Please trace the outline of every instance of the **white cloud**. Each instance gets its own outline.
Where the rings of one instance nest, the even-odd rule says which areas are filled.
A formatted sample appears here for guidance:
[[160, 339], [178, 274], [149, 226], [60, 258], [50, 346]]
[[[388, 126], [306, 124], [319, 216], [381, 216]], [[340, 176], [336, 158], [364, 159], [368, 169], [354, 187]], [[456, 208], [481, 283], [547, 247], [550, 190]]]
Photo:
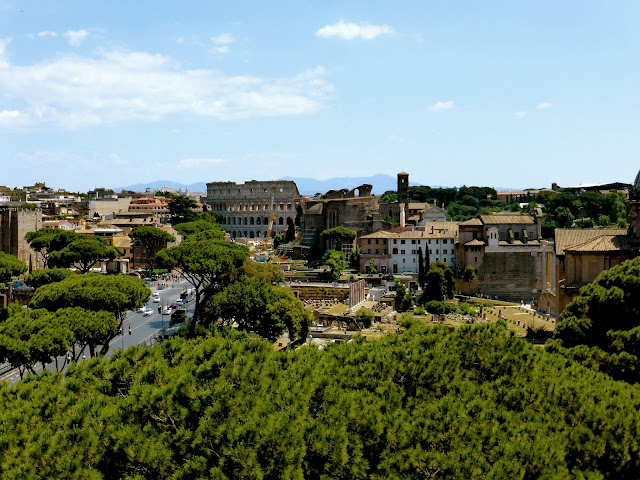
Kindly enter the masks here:
[[235, 42], [235, 39], [232, 34], [228, 33], [223, 33], [223, 34], [213, 37], [210, 39], [213, 44], [213, 50], [215, 53], [224, 54], [228, 53], [230, 50], [229, 45]]
[[226, 162], [226, 160], [218, 158], [185, 158], [187, 159], [182, 159], [178, 162], [177, 167], [178, 169], [182, 169], [199, 168], [212, 166], [221, 164]]
[[521, 120], [522, 119], [526, 116], [526, 112], [525, 111], [515, 112], [515, 117], [517, 120]]
[[228, 76], [219, 71], [206, 69], [185, 69], [168, 57], [150, 53], [113, 50], [97, 52], [94, 56], [64, 55], [36, 64], [15, 66], [6, 60], [5, 51], [7, 40], [0, 40], [0, 85], [3, 99], [20, 113], [20, 126], [50, 125], [73, 128], [135, 120], [158, 120], [171, 115], [183, 114], [227, 120], [256, 117], [308, 114], [318, 111], [333, 91], [333, 86], [325, 80], [325, 71], [321, 66], [288, 78], [268, 79], [252, 76]]
[[433, 105], [429, 106], [428, 109], [429, 110], [433, 112], [439, 112], [447, 110], [452, 109], [454, 105], [454, 101], [441, 101], [437, 102]]
[[348, 22], [340, 21], [332, 25], [327, 25], [316, 31], [316, 36], [326, 38], [335, 37], [346, 40], [352, 40], [356, 38], [360, 38], [364, 40], [371, 40], [381, 35], [390, 34], [394, 32], [393, 28], [387, 25], [379, 25], [359, 24]]
[[22, 123], [22, 119], [20, 117], [20, 112], [16, 110], [7, 111], [9, 110], [0, 111], [0, 127], [13, 127], [18, 126]]
[[83, 43], [84, 40], [88, 37], [89, 33], [85, 30], [79, 30], [75, 31], [73, 30], [69, 30], [63, 35], [68, 38], [69, 44], [72, 46], [78, 46]]
[[37, 35], [39, 37], [48, 37], [46, 36], [56, 37], [58, 34], [56, 32], [50, 31], [40, 31], [42, 32], [38, 32]]
[[553, 106], [552, 103], [546, 102], [542, 102], [544, 103], [541, 103], [535, 108], [540, 109], [548, 109], [552, 107]]

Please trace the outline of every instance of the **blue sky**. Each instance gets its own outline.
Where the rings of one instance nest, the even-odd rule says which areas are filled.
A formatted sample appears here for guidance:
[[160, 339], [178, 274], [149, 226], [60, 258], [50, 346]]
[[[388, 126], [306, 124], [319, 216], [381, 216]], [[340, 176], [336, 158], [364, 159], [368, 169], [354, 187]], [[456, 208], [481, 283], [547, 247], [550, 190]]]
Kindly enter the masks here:
[[485, 185], [497, 187], [539, 187], [611, 181], [632, 182], [639, 168], [640, 44], [640, 2], [634, 1], [374, 1], [213, 1], [99, 2], [40, 0], [0, 1], [0, 158], [3, 165], [0, 184], [21, 187], [41, 180], [54, 187], [85, 191], [96, 186], [114, 187], [163, 179], [184, 183], [279, 178], [285, 176], [324, 178], [409, 172], [412, 181], [432, 185]]

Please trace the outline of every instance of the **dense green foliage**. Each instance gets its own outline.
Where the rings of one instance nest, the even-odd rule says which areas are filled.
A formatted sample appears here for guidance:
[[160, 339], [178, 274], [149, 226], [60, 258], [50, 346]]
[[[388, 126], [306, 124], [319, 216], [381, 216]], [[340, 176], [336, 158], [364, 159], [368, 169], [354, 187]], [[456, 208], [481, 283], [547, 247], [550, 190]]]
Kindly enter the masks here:
[[59, 282], [44, 285], [36, 290], [29, 306], [35, 309], [43, 308], [51, 312], [70, 307], [75, 307], [94, 312], [108, 312], [117, 320], [114, 325], [108, 319], [109, 327], [105, 330], [100, 330], [99, 341], [93, 342], [93, 346], [102, 345], [101, 353], [105, 354], [108, 349], [108, 343], [122, 326], [127, 310], [133, 310], [142, 306], [148, 301], [151, 293], [145, 282], [140, 279], [121, 275], [84, 274], [71, 276]]
[[241, 330], [256, 333], [272, 342], [279, 338], [286, 329], [292, 341], [299, 337], [306, 338], [312, 317], [300, 300], [296, 298], [290, 289], [273, 285], [269, 281], [246, 275], [208, 298], [204, 307], [204, 323], [217, 322], [220, 317], [223, 324], [230, 326], [237, 324], [237, 328]]
[[596, 221], [601, 226], [607, 226], [611, 223], [625, 225], [627, 221], [627, 214], [626, 199], [623, 192], [611, 191], [605, 194], [595, 191], [587, 191], [577, 194], [567, 191], [558, 192], [541, 192], [537, 197], [538, 202], [543, 203], [548, 217], [543, 225], [543, 237], [552, 236], [553, 229], [558, 228], [576, 227], [581, 228], [591, 228]]
[[12, 255], [0, 252], [0, 283], [5, 283], [11, 280], [12, 277], [22, 275], [27, 269], [27, 265], [16, 257]]
[[210, 239], [197, 239], [192, 241], [184, 241], [179, 245], [160, 251], [157, 257], [159, 264], [170, 270], [177, 270], [195, 289], [195, 309], [190, 325], [189, 335], [194, 337], [196, 326], [200, 319], [202, 302], [203, 298], [211, 295], [225, 283], [229, 283], [229, 275], [242, 265], [248, 257], [248, 251], [247, 247], [235, 243]]
[[101, 260], [112, 260], [122, 254], [117, 248], [108, 246], [102, 238], [92, 236], [85, 238], [81, 237], [74, 240], [63, 248], [49, 253], [49, 266], [61, 268], [66, 268], [72, 266], [78, 269], [82, 273], [88, 273], [95, 263]]
[[431, 264], [426, 276], [426, 284], [420, 298], [419, 303], [424, 304], [433, 300], [441, 300], [444, 298], [453, 298], [455, 294], [455, 282], [453, 272], [450, 267], [441, 261], [436, 261]]
[[277, 479], [421, 479], [435, 477], [451, 479], [520, 478], [635, 479], [640, 468], [640, 400], [636, 388], [590, 371], [556, 355], [548, 354], [508, 334], [507, 330], [488, 326], [464, 327], [449, 335], [446, 329], [415, 326], [403, 333], [368, 344], [356, 341], [327, 349], [304, 348], [295, 352], [274, 352], [268, 343], [250, 339], [238, 340], [217, 336], [196, 342], [176, 339], [152, 349], [134, 348], [116, 354], [111, 361], [96, 359], [71, 368], [67, 377], [57, 374], [26, 380], [15, 387], [0, 385], [2, 439], [0, 443], [0, 474], [1, 478], [148, 479]]
[[342, 226], [338, 226], [321, 231], [321, 238], [327, 249], [342, 251], [343, 244], [353, 242], [357, 235], [355, 231], [349, 228]]
[[132, 229], [128, 236], [134, 240], [135, 244], [144, 247], [147, 254], [148, 267], [151, 271], [155, 262], [155, 252], [157, 248], [175, 240], [175, 238], [170, 234], [159, 228], [151, 226], [140, 226]]
[[49, 228], [43, 228], [33, 232], [29, 232], [24, 236], [31, 248], [40, 254], [45, 268], [49, 268], [49, 254], [54, 251], [61, 250], [78, 238], [75, 232]]
[[372, 309], [363, 307], [357, 310], [354, 318], [356, 322], [361, 324], [365, 328], [369, 328], [375, 319], [375, 315]]
[[216, 224], [201, 219], [174, 225], [174, 229], [186, 238], [189, 238], [194, 235], [204, 232], [213, 232], [210, 234], [216, 236], [220, 240], [224, 240], [224, 233], [217, 224]]
[[554, 335], [554, 340], [549, 342], [548, 348], [571, 357], [592, 368], [603, 371], [618, 379], [636, 383], [640, 382], [640, 257], [603, 272], [590, 284], [582, 288], [579, 295], [567, 307], [560, 317]]
[[463, 280], [464, 281], [468, 283], [469, 288], [467, 293], [470, 293], [470, 286], [471, 282], [475, 281], [476, 277], [476, 273], [474, 268], [472, 266], [468, 265], [463, 272], [462, 278]]
[[168, 206], [170, 217], [170, 221], [173, 226], [183, 223], [196, 221], [198, 218], [198, 214], [193, 210], [197, 208], [197, 203], [193, 200], [191, 198], [177, 195], [173, 195]]
[[25, 279], [25, 283], [29, 286], [37, 289], [42, 286], [52, 283], [61, 281], [71, 276], [76, 275], [75, 273], [68, 269], [44, 269], [40, 270], [37, 270], [28, 275]]
[[328, 276], [334, 281], [339, 279], [341, 273], [345, 267], [345, 256], [343, 252], [335, 250], [327, 250], [324, 255], [322, 259], [322, 264], [329, 267]]

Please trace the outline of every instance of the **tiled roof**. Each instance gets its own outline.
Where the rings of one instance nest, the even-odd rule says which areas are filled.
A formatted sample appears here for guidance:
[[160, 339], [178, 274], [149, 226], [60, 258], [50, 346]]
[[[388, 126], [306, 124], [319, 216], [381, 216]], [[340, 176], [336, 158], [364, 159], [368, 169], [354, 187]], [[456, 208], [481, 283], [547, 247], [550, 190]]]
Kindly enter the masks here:
[[581, 244], [573, 245], [565, 248], [565, 252], [605, 252], [626, 251], [630, 251], [634, 249], [634, 247], [630, 241], [628, 236], [626, 235], [619, 235], [613, 236], [607, 235], [596, 238]]
[[589, 228], [587, 229], [555, 229], [555, 245], [556, 255], [564, 255], [565, 250], [570, 247], [585, 244], [601, 237], [608, 237], [626, 235], [626, 229]]
[[[457, 222], [427, 222], [424, 231], [421, 226], [419, 230], [407, 230], [400, 232], [380, 231], [359, 237], [365, 239], [378, 239], [382, 238], [401, 239], [407, 239], [452, 238], [457, 236], [458, 226]], [[431, 229], [433, 225], [433, 234]]]
[[461, 222], [460, 225], [471, 226], [479, 226], [483, 225], [482, 221], [478, 218], [472, 218], [472, 219]]
[[534, 219], [528, 215], [524, 215], [515, 214], [511, 215], [481, 215], [480, 219], [484, 225], [500, 224], [502, 225], [509, 224], [530, 225], [534, 223]]
[[464, 245], [467, 246], [485, 246], [485, 243], [482, 241], [478, 239], [474, 239], [470, 241], [465, 243]]
[[540, 242], [537, 240], [531, 240], [527, 242], [526, 243], [520, 240], [515, 240], [511, 243], [507, 241], [499, 241], [499, 246], [539, 246]]
[[425, 203], [411, 203], [410, 201], [407, 208], [410, 210], [425, 210], [427, 206], [427, 204]]

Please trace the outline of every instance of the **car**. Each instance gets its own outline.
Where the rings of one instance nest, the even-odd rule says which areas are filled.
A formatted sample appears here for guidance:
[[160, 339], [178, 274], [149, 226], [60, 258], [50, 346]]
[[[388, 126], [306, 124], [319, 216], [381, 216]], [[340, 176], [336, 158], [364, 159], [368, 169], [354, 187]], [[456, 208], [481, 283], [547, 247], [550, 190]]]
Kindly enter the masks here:
[[177, 309], [177, 304], [175, 303], [171, 303], [173, 304], [169, 304], [169, 308], [173, 310]]
[[162, 315], [171, 315], [172, 311], [172, 309], [170, 307], [166, 306], [162, 308]]
[[153, 314], [153, 310], [152, 309], [148, 309], [143, 312], [143, 316], [151, 316]]

